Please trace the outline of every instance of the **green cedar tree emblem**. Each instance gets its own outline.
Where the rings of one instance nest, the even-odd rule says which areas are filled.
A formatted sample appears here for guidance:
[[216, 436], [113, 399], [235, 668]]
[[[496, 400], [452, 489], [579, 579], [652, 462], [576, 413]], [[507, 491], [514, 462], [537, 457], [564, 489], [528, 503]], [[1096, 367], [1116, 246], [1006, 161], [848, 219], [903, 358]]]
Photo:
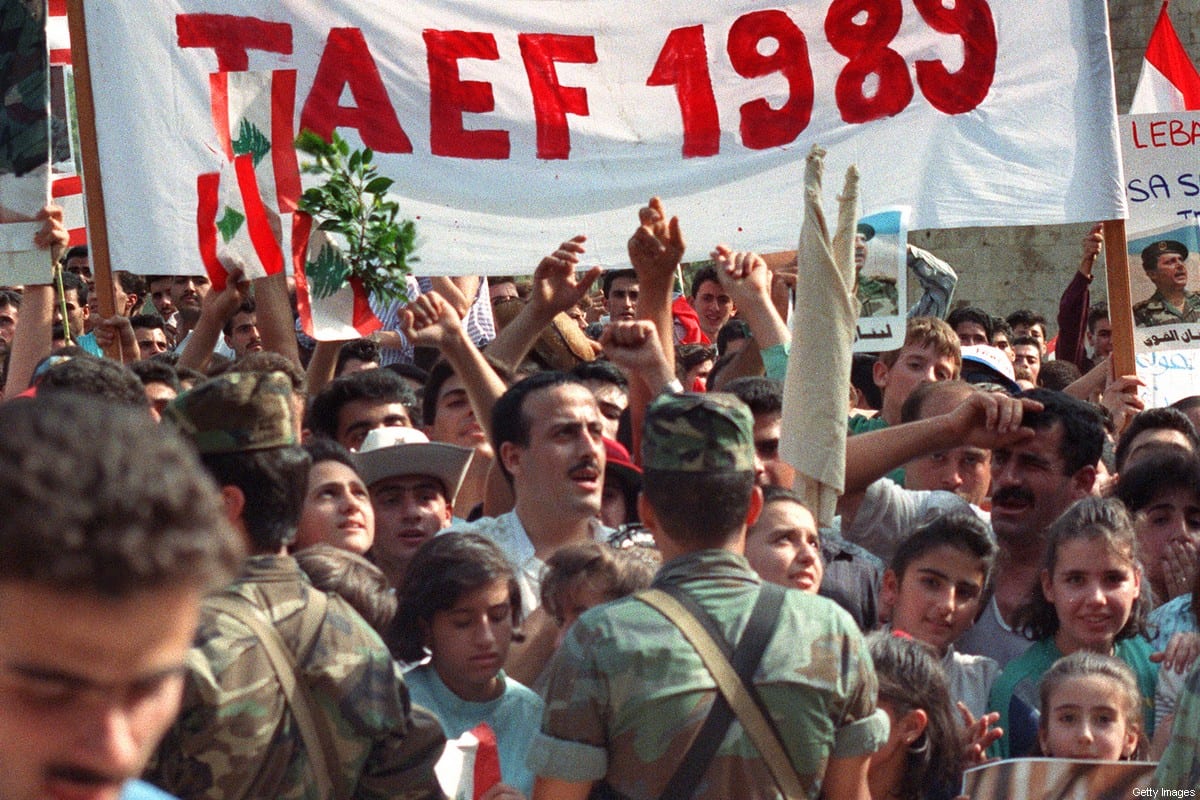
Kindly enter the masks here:
[[235, 155], [251, 154], [255, 168], [272, 148], [269, 141], [262, 131], [247, 119], [242, 119], [239, 125], [237, 138], [231, 143]]
[[323, 299], [332, 295], [338, 291], [346, 284], [350, 271], [350, 266], [339, 249], [326, 242], [321, 248], [316, 261], [307, 261], [305, 271], [305, 276], [308, 282], [310, 294], [317, 299]]
[[233, 208], [226, 206], [224, 216], [215, 224], [221, 233], [223, 240], [227, 244], [235, 237], [245, 221], [245, 215]]

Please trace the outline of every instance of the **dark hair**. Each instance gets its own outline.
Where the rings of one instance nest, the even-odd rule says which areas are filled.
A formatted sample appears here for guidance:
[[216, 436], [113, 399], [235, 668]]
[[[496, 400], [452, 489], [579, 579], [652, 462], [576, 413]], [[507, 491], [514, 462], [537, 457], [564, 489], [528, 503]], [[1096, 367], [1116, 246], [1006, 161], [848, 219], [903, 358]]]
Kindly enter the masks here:
[[1030, 327], [1040, 325], [1044, 334], [1048, 334], [1046, 317], [1029, 309], [1020, 309], [1009, 314], [1006, 319], [1007, 324], [1015, 329], [1019, 325]]
[[1087, 316], [1086, 325], [1088, 333], [1094, 333], [1096, 325], [1101, 321], [1108, 319], [1109, 313], [1108, 304], [1104, 301], [1098, 301], [1091, 306]]
[[965, 510], [955, 510], [948, 513], [932, 515], [916, 526], [898, 546], [888, 567], [896, 577], [898, 582], [902, 582], [910, 563], [939, 547], [948, 546], [968, 554], [982, 562], [983, 586], [987, 585], [997, 549], [987, 525], [973, 512]]
[[1151, 452], [1144, 458], [1138, 460], [1126, 470], [1120, 472], [1112, 495], [1122, 501], [1131, 514], [1135, 514], [1153, 503], [1156, 498], [1167, 492], [1179, 489], [1187, 490], [1200, 499], [1200, 456], [1173, 445], [1166, 445]]
[[957, 332], [957, 327], [961, 322], [974, 323], [983, 328], [989, 343], [994, 332], [994, 325], [991, 316], [981, 308], [973, 306], [958, 308], [950, 312], [946, 319], [947, 324]]
[[81, 354], [55, 364], [44, 371], [37, 382], [39, 396], [61, 393], [81, 394], [106, 401], [106, 405], [120, 404], [141, 409], [149, 409], [149, 403], [145, 395], [142, 382], [129, 368], [112, 360]]
[[994, 338], [997, 334], [1002, 334], [1011, 339], [1013, 332], [1011, 325], [1004, 319], [1000, 317], [992, 317], [992, 326], [993, 332], [990, 338]]
[[340, 409], [349, 403], [358, 400], [367, 400], [385, 403], [401, 403], [408, 409], [416, 405], [416, 398], [411, 388], [396, 374], [381, 368], [356, 372], [336, 378], [314, 397], [309, 409], [305, 426], [315, 433], [336, 439]]
[[394, 373], [403, 379], [409, 379], [423, 388], [429, 379], [429, 372], [413, 363], [401, 362], [397, 362], [381, 366], [381, 368], [390, 371]]
[[147, 313], [145, 314], [135, 314], [129, 318], [130, 324], [132, 328], [140, 328], [165, 330], [165, 321], [157, 314]]
[[1022, 425], [1039, 432], [1047, 432], [1057, 423], [1063, 425], [1063, 435], [1059, 455], [1063, 459], [1065, 475], [1073, 475], [1084, 467], [1096, 465], [1101, 457], [1105, 435], [1102, 415], [1090, 404], [1060, 392], [1042, 388], [1023, 391], [1019, 396], [1037, 401], [1043, 405], [1043, 410], [1038, 412], [1024, 412]]
[[313, 466], [320, 462], [333, 461], [345, 465], [358, 474], [358, 467], [349, 451], [339, 443], [334, 440], [323, 437], [315, 437], [301, 446], [309, 454]]
[[666, 535], [679, 542], [717, 546], [725, 541], [745, 523], [755, 482], [754, 470], [730, 472], [692, 472], [672, 470], [646, 470], [643, 475], [643, 494]]
[[294, 539], [304, 503], [311, 458], [299, 445], [253, 451], [202, 455], [201, 461], [220, 486], [233, 486], [241, 490], [245, 498], [242, 513], [242, 520], [253, 547], [256, 551], [275, 552]]
[[364, 620], [382, 636], [387, 632], [396, 613], [398, 602], [386, 576], [377, 566], [358, 554], [326, 543], [319, 543], [297, 551], [293, 556], [315, 587], [323, 592], [337, 594], [353, 607]]
[[68, 271], [64, 269], [61, 273], [62, 287], [64, 293], [71, 290], [75, 290], [80, 305], [86, 305], [89, 294], [88, 284], [80, 277], [76, 274]]
[[170, 365], [160, 361], [148, 360], [141, 360], [129, 365], [129, 369], [139, 380], [143, 386], [153, 383], [161, 383], [171, 388], [177, 393], [182, 392], [182, 387], [175, 369]]
[[117, 270], [112, 273], [120, 285], [123, 292], [137, 296], [141, 300], [145, 296], [147, 289], [147, 283], [143, 277], [125, 270]]
[[20, 309], [22, 297], [20, 293], [10, 289], [0, 289], [0, 308], [12, 306], [11, 307]]
[[677, 375], [681, 381], [687, 372], [707, 360], [714, 360], [716, 356], [715, 349], [709, 345], [697, 344], [685, 344], [677, 346], [675, 354]]
[[632, 279], [636, 281], [640, 280], [635, 269], [621, 269], [606, 271], [601, 278], [602, 295], [607, 299], [610, 295], [613, 283], [618, 279]]
[[[1044, 673], [1038, 685], [1040, 718], [1038, 727], [1044, 732], [1047, 728], [1050, 717], [1052, 694], [1066, 682], [1075, 678], [1098, 677], [1107, 679], [1113, 682], [1121, 694], [1127, 722], [1136, 729], [1138, 741], [1130, 760], [1141, 760], [1145, 757], [1148, 745], [1144, 728], [1142, 708], [1143, 700], [1137, 677], [1130, 666], [1118, 658], [1085, 650], [1081, 650], [1059, 659]], [[1033, 755], [1045, 755], [1039, 746]]]
[[866, 639], [877, 677], [879, 702], [889, 702], [897, 719], [915, 710], [925, 711], [927, 725], [917, 741], [907, 746], [906, 765], [898, 790], [900, 799], [915, 800], [930, 796], [951, 796], [961, 784], [963, 741], [944, 671], [932, 648], [923, 642], [886, 633], [874, 633]]
[[1188, 411], [1193, 409], [1200, 408], [1200, 395], [1190, 395], [1174, 402], [1169, 407], [1186, 413]]
[[154, 424], [146, 411], [98, 403], [78, 395], [15, 399], [0, 406], [0, 580], [30, 581], [67, 592], [94, 592], [113, 597], [126, 597], [138, 591], [176, 586], [213, 587], [229, 581], [242, 559], [241, 541], [226, 519], [219, 494], [188, 445], [171, 430]]
[[78, 257], [88, 257], [89, 253], [88, 245], [84, 244], [70, 247], [63, 256], [61, 263], [66, 264], [70, 259]]
[[731, 318], [722, 326], [718, 332], [716, 344], [718, 352], [724, 354], [730, 342], [740, 340], [752, 338], [752, 333], [748, 323], [738, 318]]
[[593, 380], [611, 384], [627, 392], [629, 388], [629, 383], [623, 372], [610, 361], [603, 359], [597, 359], [590, 362], [579, 362], [569, 372], [581, 381]]
[[715, 265], [709, 264], [696, 271], [692, 278], [689, 296], [693, 301], [697, 295], [699, 290], [703, 283], [711, 281], [720, 285], [718, 274]]
[[352, 359], [367, 363], [378, 363], [380, 359], [380, 347], [375, 341], [365, 338], [360, 338], [346, 342], [339, 347], [334, 372], [335, 376], [341, 375], [346, 363]]
[[852, 386], [862, 394], [869, 407], [877, 411], [882, 408], [882, 394], [873, 377], [874, 365], [878, 359], [876, 355], [865, 353], [854, 353], [852, 357], [851, 373], [850, 377]]
[[222, 329], [225, 336], [230, 336], [232, 333], [233, 322], [237, 315], [242, 314], [256, 313], [256, 302], [254, 297], [251, 296], [246, 298], [234, 312], [224, 321]]
[[1132, 418], [1119, 440], [1115, 451], [1116, 467], [1118, 474], [1124, 466], [1133, 443], [1137, 436], [1148, 430], [1173, 430], [1182, 433], [1191, 444], [1193, 454], [1200, 451], [1200, 437], [1191, 421], [1185, 413], [1173, 407], [1147, 409], [1137, 414]]
[[1015, 348], [1017, 346], [1032, 346], [1040, 348], [1040, 343], [1034, 338], [1027, 335], [1017, 336], [1010, 340], [1010, 345]]
[[626, 551], [596, 542], [586, 542], [560, 547], [546, 561], [540, 591], [542, 606], [562, 626], [567, 593], [584, 583], [609, 602], [649, 587], [655, 573], [650, 564]]
[[[1042, 569], [1053, 579], [1061, 546], [1072, 540], [1101, 541], [1114, 553], [1128, 560], [1132, 569], [1141, 572], [1141, 558], [1132, 518], [1119, 499], [1088, 496], [1080, 500], [1070, 507], [1050, 526]], [[1039, 640], [1055, 636], [1061, 624], [1056, 609], [1046, 598], [1040, 580], [1035, 583], [1030, 603], [1018, 610], [1015, 628], [1031, 639]], [[1149, 587], [1145, 584], [1133, 603], [1129, 617], [1115, 636], [1115, 641], [1129, 638], [1147, 631], [1146, 620], [1152, 605]]]
[[416, 662], [424, 658], [426, 634], [436, 612], [450, 609], [466, 594], [501, 579], [507, 579], [514, 628], [521, 623], [521, 601], [520, 590], [512, 566], [503, 552], [491, 539], [471, 531], [436, 536], [422, 544], [413, 557], [400, 588], [398, 609], [387, 637], [393, 653], [399, 661]]
[[723, 387], [723, 391], [735, 395], [750, 408], [752, 415], [756, 418], [764, 414], [781, 412], [783, 407], [783, 385], [781, 381], [761, 376], [747, 376], [732, 380]]
[[422, 417], [424, 425], [431, 426], [435, 424], [436, 420], [438, 403], [443, 386], [450, 378], [456, 374], [453, 367], [446, 360], [439, 360], [432, 367], [424, 384], [424, 389], [422, 397]]
[[503, 443], [510, 442], [520, 447], [528, 447], [532, 421], [524, 414], [524, 405], [529, 396], [537, 392], [565, 385], [583, 385], [578, 378], [566, 372], [548, 370], [533, 374], [515, 383], [504, 392], [493, 406], [491, 425], [493, 450], [497, 454], [496, 463], [511, 486], [513, 477], [504, 464], [500, 454]]
[[1053, 390], [1061, 391], [1081, 377], [1082, 373], [1077, 365], [1064, 359], [1057, 359], [1044, 362], [1039, 370], [1037, 384], [1042, 387]]

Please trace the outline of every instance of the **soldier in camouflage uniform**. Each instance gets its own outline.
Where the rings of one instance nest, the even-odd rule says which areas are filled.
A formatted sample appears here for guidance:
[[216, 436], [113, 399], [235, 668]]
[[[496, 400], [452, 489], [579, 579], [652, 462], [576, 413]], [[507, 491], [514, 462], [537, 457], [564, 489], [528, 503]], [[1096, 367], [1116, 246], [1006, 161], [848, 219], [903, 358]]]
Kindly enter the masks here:
[[[190, 654], [181, 715], [165, 738], [146, 778], [186, 798], [269, 798], [273, 800], [343, 798], [411, 799], [444, 797], [432, 770], [445, 742], [438, 722], [424, 711], [412, 708], [399, 671], [377, 633], [340, 597], [317, 591], [285, 549], [296, 529], [305, 490], [309, 458], [297, 444], [290, 408], [291, 383], [282, 373], [232, 374], [209, 381], [175, 400], [164, 415], [197, 444], [203, 462], [216, 479], [252, 550], [239, 580], [205, 603], [195, 644]], [[315, 728], [323, 729], [328, 744], [310, 748], [322, 731], [307, 730], [295, 711], [301, 693], [286, 696], [263, 641], [244, 620], [244, 614], [272, 626], [298, 666], [293, 675], [307, 686], [318, 709]], [[319, 758], [333, 765], [326, 773], [315, 768]], [[218, 606], [222, 601], [235, 604], [236, 614]]]
[[1144, 248], [1141, 254], [1144, 269], [1156, 288], [1155, 293], [1149, 298], [1132, 306], [1136, 327], [1149, 327], [1182, 323], [1200, 322], [1200, 293], [1186, 291], [1188, 277], [1186, 261], [1189, 249], [1182, 243], [1174, 240], [1160, 240]]
[[874, 237], [875, 229], [867, 223], [859, 223], [856, 230], [854, 254], [856, 270], [856, 284], [855, 291], [859, 306], [859, 317], [889, 316], [899, 314], [898, 292], [896, 279], [881, 275], [862, 276], [861, 272], [866, 263], [867, 251], [866, 242]]
[[[571, 628], [550, 669], [542, 728], [531, 748], [530, 765], [538, 776], [533, 799], [559, 798], [581, 800], [601, 780], [609, 797], [657, 798], [678, 767], [714, 702], [716, 684], [695, 650], [672, 623], [635, 596], [588, 610]], [[754, 486], [754, 451], [750, 410], [732, 395], [663, 395], [648, 408], [643, 439], [644, 492], [640, 501], [642, 520], [653, 533], [665, 560], [654, 585], [676, 585], [693, 598], [714, 620], [729, 642], [737, 642], [762, 584], [742, 555], [746, 526], [761, 509], [761, 491]], [[808, 796], [866, 797], [866, 760], [887, 738], [887, 718], [876, 707], [876, 680], [857, 628], [847, 613], [825, 599], [789, 589], [753, 681]], [[698, 786], [695, 798], [777, 798], [781, 796], [768, 768], [738, 722], [734, 721]]]

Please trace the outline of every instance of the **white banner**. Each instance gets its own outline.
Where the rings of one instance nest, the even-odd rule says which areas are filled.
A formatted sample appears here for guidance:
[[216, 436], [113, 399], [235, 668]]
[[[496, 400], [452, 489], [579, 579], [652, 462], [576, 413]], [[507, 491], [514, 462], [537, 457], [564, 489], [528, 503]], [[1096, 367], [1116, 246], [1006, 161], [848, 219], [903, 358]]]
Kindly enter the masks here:
[[828, 147], [828, 174], [840, 175], [852, 161], [861, 167], [863, 207], [912, 206], [912, 228], [1057, 223], [1124, 217], [1106, 4], [1085, 0], [927, 0], [694, 3], [689, 0], [409, 0], [84, 0], [113, 266], [140, 272], [202, 273], [196, 230], [196, 176], [215, 171], [224, 155], [216, 72], [273, 71], [279, 78], [270, 134], [280, 202], [285, 206], [294, 187], [286, 170], [285, 133], [334, 130], [375, 150], [406, 215], [417, 220], [422, 274], [529, 272], [558, 242], [578, 232], [589, 235], [589, 263], [625, 264], [625, 240], [637, 223], [637, 208], [657, 193], [680, 218], [695, 254], [720, 241], [767, 251], [795, 248], [800, 220], [804, 157], [813, 142]]

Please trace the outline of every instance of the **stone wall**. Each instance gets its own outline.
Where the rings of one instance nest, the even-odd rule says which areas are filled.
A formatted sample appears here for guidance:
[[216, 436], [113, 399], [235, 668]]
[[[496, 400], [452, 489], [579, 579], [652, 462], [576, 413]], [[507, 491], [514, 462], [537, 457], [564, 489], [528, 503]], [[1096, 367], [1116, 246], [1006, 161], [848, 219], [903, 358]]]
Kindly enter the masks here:
[[[1019, 308], [1030, 308], [1048, 317], [1053, 330], [1059, 297], [1079, 263], [1081, 241], [1090, 227], [1082, 225], [964, 229], [916, 232], [909, 237], [912, 243], [930, 250], [955, 266], [960, 278], [953, 305], [977, 304], [994, 314], [1005, 315]], [[1146, 45], [1160, 9], [1160, 0], [1108, 0], [1119, 112], [1127, 112], [1141, 68]], [[1200, 63], [1200, 3], [1195, 0], [1175, 0], [1169, 12], [1177, 32], [1196, 63]], [[1093, 289], [1093, 300], [1105, 297], [1103, 265], [1097, 269]], [[1134, 297], [1140, 297], [1138, 275], [1134, 275]]]

